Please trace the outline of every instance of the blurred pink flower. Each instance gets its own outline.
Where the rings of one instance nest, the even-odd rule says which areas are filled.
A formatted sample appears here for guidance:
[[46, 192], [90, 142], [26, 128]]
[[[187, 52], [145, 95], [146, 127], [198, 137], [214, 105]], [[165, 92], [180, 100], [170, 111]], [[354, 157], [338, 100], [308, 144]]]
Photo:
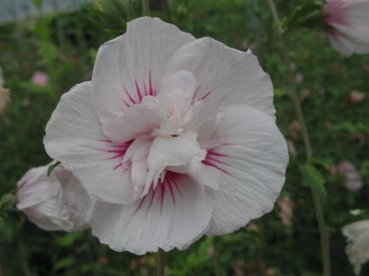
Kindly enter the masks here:
[[352, 191], [356, 191], [360, 190], [363, 186], [363, 184], [362, 179], [360, 174], [356, 168], [355, 165], [348, 161], [342, 161], [338, 164], [335, 164], [331, 166], [330, 171], [332, 175], [335, 175], [342, 174], [345, 176], [346, 180], [345, 186], [348, 190]]
[[49, 165], [31, 169], [18, 181], [18, 188], [16, 195], [19, 200], [16, 207], [25, 213], [29, 219], [39, 227], [45, 230], [63, 230], [69, 232], [81, 230], [89, 227], [85, 219], [89, 207], [91, 202], [90, 198], [68, 167], [65, 165], [59, 165], [53, 170], [50, 176], [47, 176], [47, 172]]
[[343, 55], [347, 57], [354, 53], [361, 54], [369, 53], [369, 0], [327, 0], [327, 3], [324, 7], [323, 12], [324, 20], [329, 26], [328, 32], [329, 38], [333, 48], [334, 49]]
[[281, 198], [280, 197], [277, 201], [277, 204], [280, 210], [278, 213], [278, 215], [281, 219], [283, 224], [286, 226], [292, 226], [293, 212], [294, 207], [294, 203], [289, 196], [285, 196]]
[[[357, 91], [358, 90], [354, 90], [352, 91], [351, 91], [348, 97], [348, 100], [352, 103], [360, 103], [364, 100], [366, 96], [365, 93]], [[369, 14], [368, 15], [369, 17]]]
[[37, 71], [32, 75], [32, 80], [31, 78], [32, 83], [36, 84], [36, 85], [44, 87], [48, 86], [49, 80], [49, 76], [47, 74]]
[[2, 116], [6, 114], [9, 104], [11, 103], [10, 90], [8, 89], [2, 88], [0, 85], [0, 116]]
[[128, 251], [138, 254], [161, 249], [168, 251], [174, 248], [184, 249], [204, 235], [220, 235], [232, 232], [246, 225], [250, 219], [259, 217], [272, 209], [285, 180], [285, 171], [288, 159], [286, 142], [275, 123], [275, 110], [273, 104], [273, 88], [270, 78], [261, 68], [256, 58], [250, 51], [244, 52], [232, 49], [210, 38], [198, 39], [157, 18], [142, 17], [128, 23], [126, 34], [104, 44], [98, 51], [91, 82], [79, 84], [63, 95], [46, 128], [45, 147], [49, 155], [70, 165], [77, 177], [90, 195], [96, 198], [87, 215], [93, 234], [116, 251]]
[[304, 79], [304, 78], [303, 74], [299, 73], [298, 72], [295, 76], [295, 82], [298, 84], [302, 83]]
[[294, 143], [292, 140], [287, 139], [286, 141], [287, 143], [288, 151], [292, 156], [296, 156], [297, 154], [297, 152], [295, 148]]

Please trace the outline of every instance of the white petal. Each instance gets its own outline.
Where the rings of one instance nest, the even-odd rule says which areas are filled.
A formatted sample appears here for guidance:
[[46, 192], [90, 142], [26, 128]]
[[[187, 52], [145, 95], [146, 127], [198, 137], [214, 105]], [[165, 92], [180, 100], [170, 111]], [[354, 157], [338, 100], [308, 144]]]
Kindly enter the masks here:
[[262, 111], [270, 115], [274, 116], [275, 112], [273, 105], [273, 87], [269, 76], [263, 71], [258, 62], [256, 57], [249, 52], [242, 52], [229, 48], [222, 44], [210, 38], [202, 38], [183, 47], [176, 52], [165, 68], [165, 73], [169, 75], [183, 70], [191, 72], [197, 80], [195, 96], [195, 99], [203, 99], [210, 95], [222, 103], [222, 106], [234, 104], [249, 106]]
[[123, 143], [129, 141], [138, 137], [139, 135], [150, 132], [153, 129], [160, 126], [160, 115], [159, 111], [155, 108], [149, 108], [143, 104], [137, 104], [127, 109], [121, 114], [117, 115], [114, 120], [110, 121], [103, 124], [103, 130], [105, 134], [109, 137], [112, 142], [117, 143]]
[[113, 144], [108, 137], [103, 134], [101, 124], [99, 120], [92, 110], [91, 103], [91, 83], [85, 83], [76, 86], [69, 92], [63, 95], [46, 128], [46, 134], [44, 142], [47, 153], [54, 159], [68, 164], [72, 169], [75, 175], [89, 194], [97, 198], [113, 203], [123, 203], [128, 204], [134, 201], [133, 187], [129, 171], [122, 167], [122, 160], [129, 144]]
[[127, 32], [123, 35], [113, 40], [106, 43], [99, 49], [95, 65], [92, 79], [93, 85], [93, 90], [92, 103], [95, 110], [104, 123], [112, 119], [105, 115], [107, 110], [114, 113], [120, 113], [130, 105], [141, 102], [142, 98], [147, 95], [156, 95], [158, 89], [163, 75], [163, 68], [167, 62], [180, 47], [195, 40], [192, 35], [183, 32], [173, 25], [165, 23], [157, 18], [142, 17], [132, 21], [127, 26]]
[[220, 171], [217, 169], [211, 166], [203, 166], [201, 170], [200, 176], [203, 184], [206, 186], [213, 189], [213, 190], [217, 190], [219, 189], [220, 179]]
[[150, 186], [153, 181], [155, 186], [159, 176], [165, 167], [170, 166], [179, 166], [189, 164], [194, 157], [200, 152], [200, 148], [197, 142], [197, 134], [193, 132], [189, 132], [181, 135], [177, 137], [156, 137], [153, 141], [147, 160], [148, 167], [149, 171], [146, 182], [146, 186], [143, 195], [147, 193]]
[[354, 51], [350, 42], [342, 36], [338, 34], [335, 35], [329, 34], [329, 39], [331, 43], [333, 49], [340, 53], [341, 54], [346, 57], [348, 57], [352, 55]]
[[161, 82], [160, 93], [171, 93], [174, 91], [178, 90], [182, 92], [184, 96], [192, 98], [195, 91], [196, 81], [196, 80], [192, 73], [187, 71], [180, 71], [168, 77], [165, 76]]
[[205, 99], [194, 103], [190, 110], [183, 119], [183, 123], [182, 128], [186, 131], [196, 131], [198, 134], [198, 140], [201, 144], [202, 141], [208, 141], [214, 132], [216, 127], [217, 121], [217, 117], [219, 110], [220, 102], [211, 97]]
[[218, 191], [214, 192], [216, 205], [207, 235], [220, 235], [232, 232], [247, 224], [250, 219], [258, 218], [264, 214], [271, 211], [285, 180], [285, 171], [288, 161], [288, 155], [287, 146], [273, 119], [264, 113], [249, 107], [231, 106], [225, 108], [225, 115], [220, 126], [224, 129], [223, 145], [209, 150], [203, 164], [218, 169], [220, 173], [220, 186]]
[[168, 251], [176, 247], [181, 250], [185, 249], [203, 235], [208, 226], [214, 205], [212, 193], [199, 185], [186, 176], [168, 172], [163, 185], [159, 184], [156, 190], [150, 190], [149, 194], [136, 204], [131, 206], [108, 204], [98, 200], [90, 210], [88, 219], [91, 226], [93, 235], [97, 236], [101, 243], [108, 244], [114, 251], [129, 251], [136, 254], [144, 254], [147, 252], [157, 251], [159, 247], [166, 251]]

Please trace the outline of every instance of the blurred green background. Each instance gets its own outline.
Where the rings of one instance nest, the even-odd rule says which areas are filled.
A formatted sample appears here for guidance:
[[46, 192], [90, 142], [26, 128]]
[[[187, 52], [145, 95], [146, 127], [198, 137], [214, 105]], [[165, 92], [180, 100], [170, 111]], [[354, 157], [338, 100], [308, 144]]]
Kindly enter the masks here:
[[[272, 212], [257, 220], [251, 222], [246, 228], [225, 236], [213, 238], [205, 237], [184, 251], [173, 250], [167, 255], [169, 267], [168, 275], [223, 275], [310, 276], [321, 275], [321, 261], [319, 235], [312, 204], [310, 189], [302, 185], [298, 165], [304, 163], [305, 157], [301, 134], [296, 124], [293, 106], [288, 93], [287, 70], [283, 60], [267, 1], [245, 0], [172, 0], [168, 8], [163, 0], [151, 0], [150, 14], [177, 25], [181, 30], [192, 33], [197, 38], [209, 36], [231, 47], [245, 51], [249, 48], [257, 55], [264, 70], [271, 75], [274, 85], [278, 127], [294, 147], [297, 153], [291, 154], [286, 183], [281, 194], [281, 199]], [[43, 141], [45, 126], [61, 95], [78, 83], [90, 80], [97, 51], [101, 44], [121, 34], [124, 30], [111, 30], [103, 27], [100, 19], [86, 7], [71, 13], [53, 13], [45, 17], [32, 18], [0, 25], [0, 61], [5, 81], [4, 87], [11, 89], [12, 102], [7, 113], [0, 122], [0, 195], [14, 189], [17, 181], [29, 168], [44, 165], [50, 161], [44, 150]], [[327, 35], [319, 31], [298, 29], [289, 33], [287, 42], [301, 102], [312, 144], [314, 157], [327, 159], [331, 165], [346, 160], [355, 165], [361, 176], [363, 187], [357, 191], [348, 191], [344, 175], [332, 175], [329, 170], [318, 167], [326, 180], [327, 198], [324, 208], [327, 221], [331, 228], [332, 275], [354, 275], [345, 253], [345, 240], [341, 233], [342, 224], [350, 218], [349, 209], [367, 209], [369, 194], [369, 110], [368, 99], [355, 100], [350, 93], [355, 90], [363, 92], [367, 97], [369, 89], [369, 56], [355, 55], [349, 58], [344, 58], [332, 50]], [[156, 255], [137, 256], [126, 252], [118, 253], [99, 243], [89, 230], [69, 234], [61, 232], [46, 232], [33, 225], [20, 213], [11, 213], [8, 219], [0, 219], [0, 250], [8, 275], [45, 275], [155, 275]], [[294, 8], [305, 1], [277, 1], [277, 7], [282, 16], [291, 14]], [[133, 18], [141, 16], [141, 1], [131, 1], [130, 11]], [[46, 84], [31, 80], [41, 72], [49, 78]], [[294, 212], [287, 222], [282, 220], [284, 208]], [[361, 275], [369, 275], [369, 265], [365, 265]]]

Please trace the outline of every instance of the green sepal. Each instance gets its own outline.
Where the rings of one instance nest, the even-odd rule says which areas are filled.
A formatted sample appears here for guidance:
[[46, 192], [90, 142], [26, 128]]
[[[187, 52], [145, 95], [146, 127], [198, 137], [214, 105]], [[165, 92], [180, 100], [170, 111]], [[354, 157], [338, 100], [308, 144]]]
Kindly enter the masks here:
[[57, 162], [49, 166], [47, 172], [47, 176], [50, 176], [52, 171], [59, 165], [62, 163], [58, 161]]
[[14, 207], [18, 200], [16, 196], [12, 194], [6, 194], [2, 196], [0, 200], [0, 210], [5, 211], [16, 211], [16, 209]]
[[323, 7], [321, 3], [315, 2], [307, 2], [302, 5], [295, 8], [295, 9], [290, 17], [286, 17], [281, 21], [281, 26], [285, 32], [287, 32], [296, 27], [304, 27], [312, 29], [317, 28], [323, 29], [327, 27], [324, 21], [324, 17], [322, 13]]

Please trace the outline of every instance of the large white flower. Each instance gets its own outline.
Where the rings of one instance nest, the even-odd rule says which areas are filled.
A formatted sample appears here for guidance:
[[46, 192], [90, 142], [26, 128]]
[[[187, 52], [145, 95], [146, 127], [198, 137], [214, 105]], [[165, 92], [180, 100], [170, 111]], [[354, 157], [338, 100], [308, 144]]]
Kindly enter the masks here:
[[232, 232], [247, 224], [250, 219], [259, 217], [271, 210], [285, 180], [285, 170], [288, 159], [286, 143], [275, 123], [272, 84], [268, 75], [262, 71], [255, 56], [250, 53], [237, 51], [209, 38], [197, 39], [173, 26], [155, 18], [143, 17], [129, 23], [125, 34], [103, 45], [99, 50], [91, 82], [87, 82], [76, 86], [63, 96], [46, 128], [45, 147], [50, 156], [69, 164], [90, 195], [97, 198], [87, 215], [94, 235], [117, 251], [127, 250], [137, 254], [163, 249], [167, 251], [175, 247], [183, 250], [203, 235], [220, 235]]
[[52, 172], [50, 176], [47, 176], [47, 172], [49, 165], [31, 169], [18, 181], [18, 188], [16, 195], [19, 200], [16, 207], [25, 213], [29, 219], [39, 227], [45, 230], [63, 230], [69, 232], [81, 230], [89, 227], [85, 219], [88, 209], [91, 204], [91, 199], [75, 177], [67, 165], [63, 164], [56, 167]]
[[369, 0], [327, 0], [327, 4], [325, 5], [323, 10], [324, 20], [331, 28], [328, 32], [330, 41], [334, 49], [345, 56], [349, 56], [354, 53], [361, 54], [365, 54], [369, 53]]
[[361, 271], [361, 266], [369, 260], [369, 220], [358, 221], [347, 225], [342, 229], [343, 234], [347, 239], [346, 253], [351, 263], [354, 267], [354, 271], [356, 275], [360, 275]]

